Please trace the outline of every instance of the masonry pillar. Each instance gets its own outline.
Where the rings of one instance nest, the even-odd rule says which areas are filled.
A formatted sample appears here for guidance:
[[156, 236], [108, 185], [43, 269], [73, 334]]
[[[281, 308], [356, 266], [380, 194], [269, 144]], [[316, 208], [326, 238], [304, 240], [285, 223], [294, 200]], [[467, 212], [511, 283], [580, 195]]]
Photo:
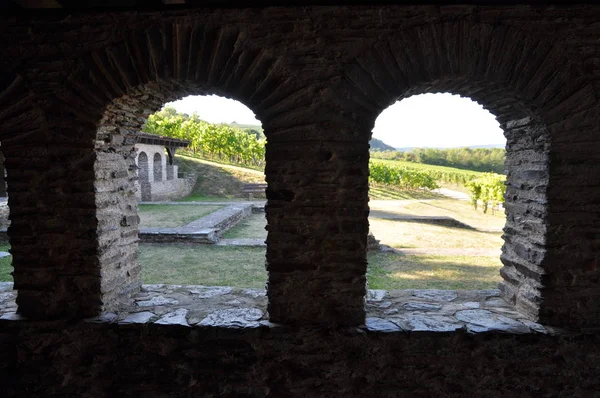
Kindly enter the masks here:
[[95, 167], [96, 215], [98, 222], [96, 237], [98, 243], [97, 254], [101, 270], [101, 287], [102, 309], [108, 311], [117, 309], [121, 304], [129, 302], [134, 294], [138, 292], [141, 285], [140, 268], [138, 261], [138, 243], [139, 217], [137, 213], [137, 202], [134, 182], [137, 178], [137, 168], [135, 164], [134, 131], [115, 125], [109, 116], [103, 126], [98, 129], [95, 150]]
[[540, 311], [540, 322], [570, 328], [576, 327], [594, 329], [600, 328], [600, 212], [598, 208], [600, 204], [600, 159], [599, 144], [600, 119], [596, 105], [592, 104], [588, 111], [584, 111], [565, 117], [550, 125], [552, 136], [552, 144], [549, 154], [551, 167], [548, 194], [548, 226], [543, 296]]
[[56, 135], [54, 140], [47, 139], [50, 134], [39, 132], [21, 140], [15, 139], [3, 142], [8, 179], [9, 203], [11, 210], [11, 224], [8, 229], [14, 268], [14, 287], [18, 292], [17, 300], [19, 314], [32, 319], [90, 316], [98, 313], [102, 307], [101, 290], [101, 271], [97, 252], [98, 242], [95, 238], [98, 225], [96, 214], [96, 195], [94, 187], [94, 154], [93, 139], [86, 140], [74, 132], [67, 134]]
[[[366, 260], [366, 244], [368, 229], [368, 140], [339, 140], [341, 133], [336, 136], [338, 141], [324, 141], [316, 139], [277, 139], [277, 135], [270, 136], [267, 143], [265, 175], [268, 183], [266, 215], [268, 222], [267, 255], [269, 311], [271, 321], [289, 324], [319, 324], [358, 325], [364, 323], [364, 307]], [[301, 136], [326, 137], [332, 129], [325, 124], [310, 131], [304, 131]]]
[[536, 119], [525, 118], [507, 123], [502, 126], [507, 139], [505, 167], [507, 172], [506, 190], [504, 206], [506, 210], [507, 218], [503, 236], [505, 242], [502, 248], [501, 260], [504, 266], [499, 272], [503, 279], [499, 286], [505, 299], [514, 305], [519, 312], [537, 322], [543, 295], [542, 288], [543, 284], [544, 266], [547, 256], [545, 245], [548, 226], [547, 192], [549, 181], [549, 158], [550, 138], [545, 126]]

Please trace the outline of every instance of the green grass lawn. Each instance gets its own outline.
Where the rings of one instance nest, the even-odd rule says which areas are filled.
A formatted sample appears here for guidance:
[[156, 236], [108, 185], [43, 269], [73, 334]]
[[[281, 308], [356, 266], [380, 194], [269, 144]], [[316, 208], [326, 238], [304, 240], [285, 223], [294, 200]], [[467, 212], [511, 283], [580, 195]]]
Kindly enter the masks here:
[[266, 218], [264, 213], [257, 213], [259, 214], [254, 214], [248, 217], [234, 227], [228, 230], [223, 236], [223, 238], [231, 239], [232, 238], [267, 239], [266, 222]]
[[142, 282], [149, 284], [159, 283], [178, 284], [191, 284], [256, 288], [264, 288], [267, 278], [267, 273], [265, 267], [265, 248], [203, 245], [168, 244], [140, 244], [140, 252], [139, 261], [142, 267]]
[[[260, 288], [264, 287], [267, 280], [267, 273], [265, 269], [265, 248], [174, 244], [140, 244], [140, 263], [142, 267], [142, 281], [146, 283], [191, 284]], [[369, 287], [375, 289], [484, 289], [495, 288], [500, 280], [498, 269], [501, 265], [498, 258], [474, 256], [440, 256], [430, 255], [408, 256], [385, 252], [369, 252], [368, 257], [369, 266], [367, 276]]]
[[[0, 282], [12, 282], [13, 280], [11, 273], [13, 271], [12, 262], [12, 256], [8, 256], [6, 257], [0, 258]], [[8, 252], [11, 246], [6, 242], [0, 242], [0, 251]]]
[[[377, 201], [372, 203], [373, 212], [369, 221], [376, 238], [393, 247], [404, 248], [434, 249], [455, 248], [499, 249], [502, 243], [500, 229], [505, 223], [504, 215], [484, 214], [471, 208], [468, 203], [450, 199], [409, 200], [402, 202]], [[262, 288], [267, 280], [267, 273], [265, 269], [265, 248], [174, 244], [151, 244], [141, 243], [139, 262], [142, 266], [142, 279], [145, 283], [194, 284]], [[370, 288], [383, 289], [481, 289], [494, 288], [500, 280], [498, 271], [501, 266], [498, 256], [469, 255], [445, 255], [432, 253], [413, 255], [404, 255], [388, 252], [369, 252], [367, 277]], [[209, 205], [141, 205], [142, 226], [184, 224], [223, 207]], [[266, 239], [265, 215], [260, 213], [249, 217], [225, 234], [224, 238], [247, 238]], [[431, 216], [450, 216], [477, 229], [452, 228], [422, 223], [392, 220], [393, 216], [408, 214]], [[0, 281], [12, 281], [12, 257], [0, 258]], [[9, 244], [0, 242], [0, 251], [9, 251]]]
[[168, 228], [181, 227], [197, 219], [205, 216], [222, 208], [224, 206], [212, 205], [201, 205], [197, 206], [191, 205], [178, 205], [144, 204], [139, 206], [140, 227]]

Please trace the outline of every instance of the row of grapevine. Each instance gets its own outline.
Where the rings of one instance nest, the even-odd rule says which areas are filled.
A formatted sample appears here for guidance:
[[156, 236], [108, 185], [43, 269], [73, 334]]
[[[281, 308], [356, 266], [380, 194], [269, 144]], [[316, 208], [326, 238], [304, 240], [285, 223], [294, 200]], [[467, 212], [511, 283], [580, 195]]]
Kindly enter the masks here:
[[505, 184], [506, 176], [494, 173], [484, 173], [483, 175], [468, 182], [466, 186], [469, 190], [471, 203], [476, 210], [478, 206], [478, 202], [482, 202], [482, 211], [487, 214], [488, 206], [491, 205], [493, 209], [499, 204], [504, 202], [504, 197], [506, 190], [506, 186]]
[[470, 181], [477, 177], [470, 173], [459, 172], [461, 171], [451, 172], [434, 170], [428, 170], [427, 174], [439, 181], [452, 184], [461, 185], [466, 185]]
[[189, 151], [196, 155], [211, 159], [252, 166], [264, 167], [265, 149], [265, 140], [257, 139], [256, 134], [250, 134], [240, 129], [226, 125], [209, 123], [200, 119], [195, 115], [178, 114], [173, 108], [166, 108], [161, 111], [149, 116], [147, 121], [142, 130], [149, 133], [181, 139], [190, 141]]
[[421, 164], [422, 163], [413, 163], [404, 161], [384, 160], [385, 159], [372, 158], [372, 163], [380, 163], [403, 168], [412, 169], [427, 173], [438, 181], [440, 182], [458, 185], [465, 185], [470, 181], [481, 175], [483, 173], [470, 170], [463, 170], [441, 166]]
[[424, 171], [408, 168], [391, 166], [381, 163], [369, 162], [370, 180], [373, 183], [394, 187], [407, 190], [426, 189], [431, 190], [439, 188], [436, 179], [429, 173]]

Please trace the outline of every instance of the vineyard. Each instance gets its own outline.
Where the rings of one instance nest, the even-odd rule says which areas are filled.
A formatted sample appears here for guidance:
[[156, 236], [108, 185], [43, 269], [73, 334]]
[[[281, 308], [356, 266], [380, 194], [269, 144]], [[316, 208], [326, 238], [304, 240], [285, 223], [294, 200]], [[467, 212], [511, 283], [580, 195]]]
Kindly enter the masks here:
[[166, 107], [162, 110], [149, 116], [147, 121], [142, 130], [149, 133], [191, 141], [189, 148], [180, 151], [185, 154], [208, 159], [260, 168], [264, 167], [265, 149], [265, 139], [259, 139], [253, 130], [248, 131], [222, 124], [214, 124], [201, 120], [197, 116], [177, 113], [174, 108]]
[[403, 167], [391, 166], [379, 163], [369, 162], [370, 182], [386, 186], [391, 186], [406, 190], [415, 190], [420, 189], [431, 190], [439, 188], [436, 179], [429, 172]]
[[500, 174], [458, 170], [446, 167], [411, 163], [407, 162], [372, 159], [369, 165], [371, 185], [380, 185], [399, 188], [406, 190], [433, 190], [439, 188], [439, 181], [464, 186], [468, 189], [471, 203], [476, 210], [480, 202], [483, 212], [487, 213], [489, 206], [494, 209], [500, 204], [504, 202], [504, 195], [506, 191], [505, 181], [506, 177]]
[[457, 169], [451, 167], [430, 165], [410, 162], [378, 159], [372, 159], [371, 163], [387, 165], [389, 167], [394, 167], [413, 170], [423, 172], [427, 174], [439, 182], [465, 186], [470, 181], [479, 177], [483, 173], [474, 171]]
[[[212, 124], [200, 119], [195, 115], [179, 114], [174, 108], [167, 107], [150, 116], [142, 129], [146, 132], [169, 137], [190, 140], [190, 147], [180, 150], [183, 154], [263, 170], [265, 165], [265, 140], [260, 132], [250, 129], [244, 129], [223, 124]], [[403, 161], [380, 159], [372, 159], [369, 164], [370, 174], [370, 184], [375, 194], [383, 189], [390, 189], [398, 191], [430, 191], [440, 188], [440, 183], [445, 183], [465, 186], [469, 191], [472, 204], [476, 207], [481, 201], [483, 211], [486, 212], [490, 203], [494, 207], [503, 201], [505, 190], [505, 176], [493, 173], [485, 173], [448, 167]]]
[[505, 176], [493, 173], [483, 173], [481, 176], [468, 182], [466, 186], [469, 190], [471, 203], [476, 210], [478, 206], [478, 202], [482, 202], [482, 209], [484, 213], [487, 213], [488, 207], [490, 204], [494, 210], [497, 205], [504, 202], [504, 196], [506, 191]]

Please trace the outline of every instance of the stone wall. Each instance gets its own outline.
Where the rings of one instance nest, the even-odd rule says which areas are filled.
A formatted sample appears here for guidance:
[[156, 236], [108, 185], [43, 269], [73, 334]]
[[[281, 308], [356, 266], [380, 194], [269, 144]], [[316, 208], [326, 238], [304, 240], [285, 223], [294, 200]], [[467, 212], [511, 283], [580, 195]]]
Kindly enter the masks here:
[[[586, 395], [600, 388], [596, 385], [598, 337], [581, 333], [600, 327], [600, 212], [600, 116], [598, 98], [600, 87], [599, 8], [594, 6], [422, 6], [188, 9], [184, 8], [71, 15], [59, 13], [26, 17], [1, 17], [0, 134], [7, 172], [11, 223], [9, 230], [19, 311], [31, 320], [0, 324], [3, 387], [9, 386], [9, 395], [167, 395], [176, 390], [180, 395], [329, 396], [357, 392], [369, 396], [468, 394], [475, 389], [485, 395]], [[505, 245], [503, 249], [502, 290], [505, 298], [527, 317], [547, 324], [572, 328], [574, 334], [567, 337], [492, 335], [476, 337], [461, 333], [426, 335], [365, 333], [356, 328], [366, 320], [364, 307], [368, 221], [368, 143], [376, 116], [395, 100], [421, 93], [441, 91], [472, 97], [496, 115], [508, 138]], [[266, 136], [268, 310], [271, 321], [287, 325], [283, 329], [193, 330], [162, 326], [140, 327], [82, 325], [80, 319], [129, 302], [141, 283], [137, 252], [139, 218], [136, 213], [134, 151], [131, 136], [164, 103], [186, 95], [211, 93], [242, 100], [262, 120]]]
[[192, 191], [196, 181], [196, 176], [189, 176], [189, 177], [181, 179], [180, 178], [172, 180], [158, 181], [150, 184], [151, 197], [151, 201], [169, 201], [182, 198], [188, 196]]
[[262, 327], [245, 330], [229, 328], [191, 328], [182, 326], [94, 324], [79, 323], [74, 326], [59, 322], [41, 324], [0, 320], [0, 380], [5, 396], [62, 396], [99, 397], [119, 396], [176, 397], [358, 397], [438, 396], [451, 397], [561, 396], [592, 397], [600, 391], [597, 375], [600, 370], [600, 339], [595, 335], [557, 337], [541, 335], [442, 333], [378, 333], [356, 328], [329, 329], [310, 328]]

